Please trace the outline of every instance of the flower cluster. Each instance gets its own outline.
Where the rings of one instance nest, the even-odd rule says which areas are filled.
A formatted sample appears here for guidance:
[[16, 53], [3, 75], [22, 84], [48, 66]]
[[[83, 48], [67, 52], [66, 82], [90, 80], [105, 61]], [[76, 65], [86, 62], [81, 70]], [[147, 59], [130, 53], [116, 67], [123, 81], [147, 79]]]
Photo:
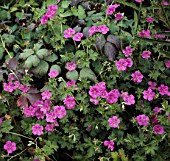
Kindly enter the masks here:
[[119, 59], [116, 63], [117, 70], [122, 71], [126, 70], [128, 66], [129, 67], [132, 67], [133, 63], [132, 59], [130, 58], [125, 58], [127, 59], [120, 58], [122, 59]]
[[107, 146], [109, 150], [110, 149], [112, 152], [114, 149], [114, 141], [112, 140], [109, 141], [107, 140], [104, 141], [104, 146]]
[[48, 19], [50, 18], [54, 18], [55, 15], [58, 8], [58, 6], [56, 5], [51, 5], [47, 7], [49, 8], [48, 9], [46, 13], [42, 16], [41, 20], [41, 24], [47, 24]]
[[97, 32], [104, 34], [106, 34], [109, 30], [109, 28], [105, 25], [101, 25], [97, 27], [96, 26], [92, 26], [89, 30], [90, 36], [91, 36]]
[[[67, 30], [64, 31], [64, 38], [73, 38], [74, 41], [81, 41], [82, 38], [83, 36], [83, 33], [81, 33], [79, 32], [75, 34], [75, 30], [72, 29], [72, 28], [68, 28]], [[75, 35], [74, 34], [75, 34]], [[73, 36], [74, 35], [74, 36]]]

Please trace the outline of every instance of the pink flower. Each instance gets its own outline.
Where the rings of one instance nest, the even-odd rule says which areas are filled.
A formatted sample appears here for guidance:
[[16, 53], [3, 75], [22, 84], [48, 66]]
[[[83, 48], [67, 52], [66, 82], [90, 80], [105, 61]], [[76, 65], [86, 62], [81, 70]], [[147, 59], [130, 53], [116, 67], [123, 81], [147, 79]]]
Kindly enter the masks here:
[[19, 81], [15, 81], [14, 83], [14, 87], [12, 88], [16, 89], [19, 88], [20, 84]]
[[47, 132], [54, 132], [54, 124], [46, 124], [45, 129]]
[[73, 38], [74, 41], [81, 41], [81, 39], [83, 36], [83, 34], [81, 33], [76, 33]]
[[43, 128], [44, 127], [38, 124], [34, 124], [36, 125], [32, 126], [32, 133], [35, 135], [42, 135]]
[[71, 29], [73, 28], [68, 28], [68, 29], [64, 31], [64, 38], [72, 38], [72, 35], [75, 34], [75, 30]]
[[101, 92], [100, 94], [100, 90], [99, 87], [95, 86], [91, 86], [89, 91], [89, 95], [93, 98], [98, 98], [96, 97], [100, 96]]
[[43, 15], [41, 19], [41, 24], [44, 24], [42, 25], [47, 24], [48, 18], [48, 16], [47, 15]]
[[48, 6], [49, 11], [50, 10], [54, 10], [54, 11], [58, 10], [58, 6], [56, 5], [52, 5]]
[[67, 84], [67, 88], [71, 88], [72, 87], [76, 88], [77, 86], [75, 83], [77, 82], [74, 80], [70, 80], [72, 81], [69, 81], [65, 84]]
[[155, 114], [161, 113], [162, 112], [162, 108], [158, 107], [155, 107], [153, 110]]
[[23, 110], [25, 116], [28, 117], [34, 117], [35, 116], [36, 108], [35, 108], [31, 106], [24, 108], [24, 112]]
[[19, 88], [21, 91], [25, 93], [29, 91], [30, 87], [27, 85], [20, 85]]
[[54, 113], [55, 113], [57, 118], [62, 119], [65, 115], [66, 117], [66, 110], [64, 106], [54, 106]]
[[122, 71], [126, 70], [126, 68], [128, 64], [126, 61], [127, 60], [125, 60], [121, 58], [122, 59], [119, 59], [116, 63], [117, 70]]
[[100, 94], [101, 98], [107, 98], [108, 94], [109, 93], [105, 90], [100, 92], [102, 93]]
[[51, 78], [54, 78], [58, 76], [58, 74], [59, 74], [57, 70], [50, 70], [49, 74], [47, 75]]
[[8, 73], [8, 80], [15, 80], [15, 78], [14, 74], [10, 73], [9, 75]]
[[134, 96], [132, 94], [130, 95], [123, 96], [123, 100], [125, 101], [127, 105], [131, 105], [135, 104]]
[[149, 51], [143, 51], [142, 55], [142, 59], [143, 57], [145, 59], [150, 58], [151, 52]]
[[147, 126], [148, 125], [149, 117], [144, 115], [144, 114], [137, 116], [136, 119], [139, 125]]
[[14, 152], [12, 151], [16, 151], [16, 143], [15, 142], [7, 141], [5, 145], [4, 146], [4, 151], [5, 149], [8, 153], [9, 154]]
[[106, 83], [104, 82], [100, 82], [95, 85], [95, 86], [99, 88], [101, 91], [105, 91], [106, 89]]
[[126, 57], [131, 56], [133, 52], [133, 49], [129, 46], [125, 46], [127, 47], [123, 50], [122, 51]]
[[134, 82], [138, 82], [138, 83], [142, 82], [143, 76], [139, 71], [135, 71], [135, 72], [131, 74], [132, 78], [132, 79]]
[[108, 150], [109, 148], [112, 152], [114, 149], [114, 141], [112, 140], [109, 141], [107, 140], [104, 141], [104, 146], [108, 146]]
[[101, 34], [106, 34], [109, 30], [109, 28], [105, 25], [100, 25], [102, 26], [98, 26], [98, 32], [103, 33]]
[[154, 20], [155, 19], [151, 17], [147, 17], [146, 20], [148, 22], [152, 23]]
[[93, 105], [98, 105], [99, 103], [99, 101], [98, 100], [94, 98], [90, 98], [90, 102], [93, 102], [95, 104]]
[[152, 115], [152, 120], [151, 120], [153, 124], [158, 124], [159, 122], [156, 116], [157, 115]]
[[166, 68], [170, 68], [170, 60], [168, 60], [165, 64]]
[[125, 60], [127, 64], [127, 67], [132, 67], [133, 63], [132, 59], [130, 58], [126, 58]]
[[46, 114], [46, 122], [50, 122], [54, 123], [57, 117], [55, 112], [54, 111], [50, 111], [50, 112]]
[[159, 125], [155, 125], [153, 128], [154, 133], [157, 134], [163, 134], [164, 132], [164, 128], [163, 127]]
[[49, 90], [45, 90], [45, 91], [41, 93], [42, 99], [45, 100], [49, 100], [50, 99], [52, 95], [50, 91]]
[[76, 63], [74, 62], [67, 62], [66, 65], [66, 69], [70, 71], [76, 70]]
[[151, 34], [150, 36], [150, 30], [142, 30], [138, 35], [138, 37], [141, 37], [150, 38]]
[[118, 128], [119, 122], [120, 124], [120, 119], [117, 118], [117, 116], [113, 116], [113, 117], [108, 119], [109, 125], [109, 126], [114, 128]]
[[165, 6], [168, 6], [169, 4], [169, 2], [168, 1], [164, 1], [161, 3]]
[[123, 18], [123, 14], [121, 13], [117, 13], [115, 16], [116, 21], [118, 21], [122, 19]]
[[3, 120], [4, 119], [0, 118], [0, 124], [2, 124]]
[[106, 14], [111, 15], [115, 12], [116, 8], [117, 8], [121, 5], [117, 4], [113, 4], [115, 5], [111, 5], [107, 8], [106, 13]]
[[45, 15], [49, 18], [54, 18], [54, 17], [56, 13], [56, 11], [52, 10], [47, 10], [46, 14]]
[[153, 100], [153, 99], [155, 95], [156, 94], [152, 91], [153, 90], [149, 88], [148, 90], [144, 90], [143, 93], [143, 98], [149, 101]]
[[158, 38], [163, 39], [167, 36], [164, 35], [155, 33], [154, 36], [154, 38]]
[[149, 81], [148, 84], [150, 89], [155, 90], [156, 88], [156, 82]]
[[119, 94], [113, 90], [111, 91], [107, 94], [106, 101], [107, 103], [112, 104], [117, 102], [118, 100], [119, 95], [120, 97], [120, 92]]
[[71, 109], [75, 108], [76, 103], [74, 97], [72, 96], [66, 96], [65, 100], [64, 98], [64, 104], [68, 107], [66, 108]]
[[170, 87], [163, 85], [165, 84], [161, 84], [158, 88], [158, 90], [161, 95], [165, 95], [169, 93], [169, 90], [168, 92], [169, 88]]
[[139, 3], [145, 1], [143, 0], [134, 0]]
[[96, 26], [92, 26], [89, 30], [90, 36], [91, 36], [97, 32], [98, 32], [98, 28]]
[[3, 86], [5, 91], [9, 92], [13, 92], [14, 91], [14, 87], [12, 83], [13, 82], [7, 82], [9, 83], [4, 83]]

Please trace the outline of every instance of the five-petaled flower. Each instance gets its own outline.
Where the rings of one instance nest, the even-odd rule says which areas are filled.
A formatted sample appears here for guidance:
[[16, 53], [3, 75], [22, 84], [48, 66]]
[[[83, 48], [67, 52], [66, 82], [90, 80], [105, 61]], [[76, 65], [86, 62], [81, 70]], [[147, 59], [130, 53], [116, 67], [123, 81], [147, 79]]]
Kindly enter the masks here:
[[7, 150], [8, 154], [13, 153], [11, 152], [16, 151], [16, 143], [15, 142], [7, 141], [5, 145], [4, 144], [4, 149]]

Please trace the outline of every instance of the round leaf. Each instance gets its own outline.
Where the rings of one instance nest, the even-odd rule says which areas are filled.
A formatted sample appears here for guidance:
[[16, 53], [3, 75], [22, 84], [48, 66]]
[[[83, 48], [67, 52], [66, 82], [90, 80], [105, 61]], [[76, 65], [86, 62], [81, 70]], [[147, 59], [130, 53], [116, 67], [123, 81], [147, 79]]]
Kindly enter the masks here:
[[81, 80], [85, 78], [86, 79], [88, 79], [92, 81], [96, 81], [96, 77], [93, 71], [89, 68], [83, 68], [80, 72], [80, 77], [79, 77]]
[[29, 56], [25, 62], [25, 68], [29, 68], [28, 69], [32, 67], [32, 66], [36, 67], [40, 62], [39, 58], [35, 55], [30, 55], [32, 56]]
[[66, 78], [70, 80], [77, 80], [79, 75], [77, 71], [75, 70], [71, 71], [68, 71], [66, 74]]
[[45, 57], [49, 56], [50, 53], [49, 52], [47, 49], [41, 49], [37, 51], [36, 55], [41, 59], [43, 59]]

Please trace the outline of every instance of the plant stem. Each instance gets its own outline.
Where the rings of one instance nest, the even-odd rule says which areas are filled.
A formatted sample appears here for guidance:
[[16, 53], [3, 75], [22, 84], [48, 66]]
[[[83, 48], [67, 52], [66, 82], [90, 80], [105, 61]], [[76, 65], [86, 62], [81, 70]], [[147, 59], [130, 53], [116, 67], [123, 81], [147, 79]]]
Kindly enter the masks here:
[[8, 133], [19, 136], [26, 138], [30, 140], [34, 141], [34, 139], [20, 134], [12, 132], [8, 132]]

